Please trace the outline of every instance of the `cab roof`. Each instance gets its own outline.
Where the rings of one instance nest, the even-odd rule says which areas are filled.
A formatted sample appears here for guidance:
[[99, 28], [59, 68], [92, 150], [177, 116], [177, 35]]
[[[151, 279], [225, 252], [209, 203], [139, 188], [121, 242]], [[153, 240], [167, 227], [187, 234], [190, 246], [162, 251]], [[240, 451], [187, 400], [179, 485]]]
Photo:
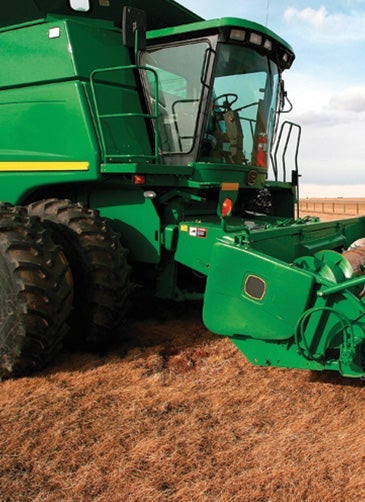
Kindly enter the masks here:
[[195, 37], [203, 37], [218, 34], [220, 41], [238, 41], [231, 33], [235, 32], [239, 34], [239, 43], [251, 46], [260, 51], [265, 52], [278, 63], [281, 69], [286, 69], [290, 67], [295, 58], [294, 52], [291, 46], [284, 40], [275, 33], [264, 26], [248, 20], [237, 18], [227, 17], [177, 26], [168, 27], [154, 30], [147, 32], [148, 45], [178, 41]]
[[208, 34], [211, 32], [222, 32], [226, 29], [234, 28], [256, 32], [260, 33], [275, 41], [287, 49], [288, 51], [293, 52], [292, 47], [283, 39], [271, 30], [260, 24], [244, 19], [232, 17], [226, 17], [207, 21], [195, 22], [181, 26], [171, 26], [153, 30], [148, 32], [147, 37], [150, 41], [157, 39], [163, 39], [167, 37], [174, 37], [174, 36], [182, 38], [185, 33], [188, 37], [194, 32], [200, 35], [203, 34]]

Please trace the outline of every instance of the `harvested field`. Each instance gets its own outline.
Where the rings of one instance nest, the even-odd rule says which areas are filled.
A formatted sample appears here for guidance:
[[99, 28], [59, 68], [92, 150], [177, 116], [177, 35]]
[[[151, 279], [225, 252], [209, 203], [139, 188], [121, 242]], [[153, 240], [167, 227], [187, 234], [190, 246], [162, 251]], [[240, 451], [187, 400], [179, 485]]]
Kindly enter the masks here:
[[128, 338], [109, 353], [101, 356], [63, 353], [50, 368], [34, 376], [0, 383], [0, 502], [119, 501], [233, 501], [262, 502], [291, 501], [342, 501], [365, 500], [365, 435], [364, 428], [365, 382], [348, 380], [336, 375], [251, 366], [227, 339], [213, 336], [202, 325], [198, 309], [194, 307], [176, 319], [131, 321], [127, 327]]
[[205, 330], [195, 311], [188, 318], [161, 323], [157, 321], [133, 322], [129, 328], [134, 337], [134, 344], [120, 346], [106, 356], [63, 354], [49, 370], [30, 378], [2, 382], [0, 386], [1, 400], [0, 487], [1, 501], [179, 501], [183, 500], [296, 501], [349, 501], [365, 499], [365, 440], [364, 423], [365, 389], [363, 382], [349, 381], [338, 376], [270, 368], [257, 368], [248, 364], [227, 339], [214, 337]]
[[365, 214], [365, 198], [345, 198], [339, 197], [337, 198], [308, 198], [300, 200], [299, 206], [300, 214], [302, 217], [307, 215], [318, 216], [324, 221], [328, 220], [337, 219], [350, 218]]

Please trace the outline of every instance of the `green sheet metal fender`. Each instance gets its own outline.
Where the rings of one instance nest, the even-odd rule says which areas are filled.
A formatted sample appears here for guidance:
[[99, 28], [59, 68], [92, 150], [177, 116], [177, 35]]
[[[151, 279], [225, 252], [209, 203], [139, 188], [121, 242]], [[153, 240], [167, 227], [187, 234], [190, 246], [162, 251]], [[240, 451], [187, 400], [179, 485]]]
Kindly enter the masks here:
[[218, 241], [213, 248], [204, 301], [203, 318], [208, 329], [217, 334], [230, 336], [241, 351], [255, 364], [319, 370], [327, 369], [336, 370], [344, 375], [352, 377], [364, 376], [365, 316], [365, 307], [363, 301], [356, 296], [357, 282], [361, 282], [360, 278], [350, 279], [344, 284], [335, 284], [311, 270], [306, 270], [295, 264], [289, 264], [250, 249], [227, 242]]

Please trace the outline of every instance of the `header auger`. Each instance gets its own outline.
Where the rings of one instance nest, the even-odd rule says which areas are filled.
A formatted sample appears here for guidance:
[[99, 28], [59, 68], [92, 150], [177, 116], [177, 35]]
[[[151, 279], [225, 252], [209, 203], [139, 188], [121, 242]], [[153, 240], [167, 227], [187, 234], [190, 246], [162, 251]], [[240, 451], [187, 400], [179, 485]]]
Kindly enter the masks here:
[[287, 121], [280, 126], [280, 114], [289, 106], [282, 76], [295, 59], [292, 47], [270, 30], [245, 19], [227, 18], [206, 21], [171, 0], [60, 0], [17, 0], [0, 6], [0, 107], [0, 201], [0, 267], [2, 274], [0, 349], [0, 375], [4, 378], [26, 374], [49, 363], [65, 340], [87, 348], [100, 348], [118, 333], [136, 283], [158, 298], [180, 301], [202, 299], [204, 324], [214, 333], [229, 336], [253, 364], [336, 371], [351, 378], [365, 376], [364, 267], [365, 218], [323, 223], [295, 215], [299, 174], [297, 164], [300, 127]]

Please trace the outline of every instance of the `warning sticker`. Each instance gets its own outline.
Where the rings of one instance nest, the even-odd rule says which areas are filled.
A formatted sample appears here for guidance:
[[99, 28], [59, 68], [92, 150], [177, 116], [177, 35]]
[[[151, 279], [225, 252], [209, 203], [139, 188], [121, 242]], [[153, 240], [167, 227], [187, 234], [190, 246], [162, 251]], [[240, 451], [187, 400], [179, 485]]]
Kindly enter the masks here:
[[188, 232], [188, 225], [182, 224], [180, 227], [180, 231], [184, 232]]
[[109, 7], [110, 5], [110, 0], [99, 0], [99, 5], [103, 7]]
[[207, 229], [205, 228], [194, 227], [190, 227], [189, 230], [189, 236], [202, 238], [206, 238], [207, 234]]

